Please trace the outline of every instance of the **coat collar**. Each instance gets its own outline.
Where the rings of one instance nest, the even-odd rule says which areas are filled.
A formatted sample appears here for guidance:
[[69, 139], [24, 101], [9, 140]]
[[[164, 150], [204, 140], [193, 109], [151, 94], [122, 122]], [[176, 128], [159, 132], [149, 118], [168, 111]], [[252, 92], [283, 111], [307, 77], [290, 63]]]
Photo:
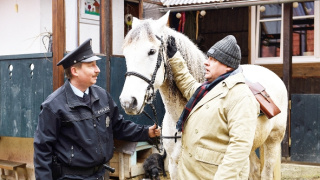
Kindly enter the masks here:
[[245, 79], [242, 73], [242, 69], [239, 65], [239, 68], [234, 71], [229, 77], [222, 81], [218, 84], [202, 98], [192, 110], [189, 115], [189, 116], [197, 109], [202, 106], [209, 101], [217, 97], [219, 97], [221, 98], [226, 96], [229, 90], [233, 88], [236, 84], [241, 83], [245, 83]]
[[[65, 87], [66, 98], [68, 106], [71, 108], [79, 106], [86, 106], [86, 104], [80, 100], [77, 96], [73, 91], [70, 84], [69, 80], [67, 80], [64, 85]], [[89, 90], [91, 98], [91, 103], [95, 102], [95, 101], [99, 100], [99, 98], [97, 94], [93, 89], [91, 85], [89, 88], [91, 90]]]

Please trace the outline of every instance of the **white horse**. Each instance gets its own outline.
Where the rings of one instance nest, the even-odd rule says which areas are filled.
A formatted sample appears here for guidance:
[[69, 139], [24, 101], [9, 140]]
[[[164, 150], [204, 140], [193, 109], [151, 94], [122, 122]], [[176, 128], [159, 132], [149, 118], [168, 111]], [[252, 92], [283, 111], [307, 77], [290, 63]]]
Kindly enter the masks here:
[[[126, 59], [127, 73], [126, 80], [120, 98], [121, 105], [127, 114], [133, 115], [140, 114], [143, 110], [146, 101], [150, 101], [149, 96], [152, 91], [152, 84], [155, 91], [159, 90], [166, 110], [163, 121], [162, 128], [162, 136], [173, 136], [177, 132], [176, 128], [176, 123], [187, 101], [178, 90], [174, 83], [170, 67], [167, 63], [166, 46], [166, 42], [169, 35], [175, 37], [177, 47], [187, 63], [190, 72], [198, 82], [204, 82], [204, 66], [205, 56], [191, 40], [184, 35], [167, 27], [169, 12], [157, 20], [148, 19], [142, 20], [134, 18], [132, 28], [127, 35], [123, 47], [123, 52]], [[275, 103], [280, 108], [281, 113], [271, 119], [267, 119], [264, 115], [257, 118], [257, 126], [252, 151], [250, 155], [250, 175], [249, 179], [273, 179], [273, 175], [275, 164], [280, 162], [281, 154], [281, 142], [285, 133], [287, 117], [287, 91], [281, 79], [271, 71], [263, 67], [254, 65], [241, 65], [246, 78], [253, 82], [258, 82], [264, 86]], [[163, 144], [168, 154], [169, 160], [168, 170], [172, 180], [177, 178], [177, 168], [181, 147], [181, 142], [179, 138], [176, 144], [174, 139], [163, 139]], [[261, 164], [255, 152], [258, 147], [263, 150], [260, 155], [264, 160]], [[156, 72], [155, 68], [158, 61], [159, 68]], [[163, 62], [159, 65], [162, 56]], [[276, 167], [281, 168], [280, 164]], [[262, 168], [260, 171], [260, 163]]]

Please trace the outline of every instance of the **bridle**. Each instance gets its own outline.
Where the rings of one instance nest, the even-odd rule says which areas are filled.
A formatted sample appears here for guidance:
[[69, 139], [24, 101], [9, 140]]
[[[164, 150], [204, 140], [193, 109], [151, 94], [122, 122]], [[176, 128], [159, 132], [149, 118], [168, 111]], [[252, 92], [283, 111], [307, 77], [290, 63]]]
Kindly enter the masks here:
[[[125, 77], [133, 75], [143, 80], [148, 83], [148, 88], [147, 86], [146, 92], [144, 98], [143, 104], [140, 109], [139, 112], [144, 112], [142, 111], [145, 104], [149, 104], [152, 105], [153, 99], [154, 101], [156, 95], [154, 89], [154, 82], [159, 68], [160, 68], [162, 61], [164, 61], [163, 55], [164, 53], [164, 44], [162, 38], [161, 38], [158, 36], [155, 37], [162, 42], [160, 46], [156, 64], [155, 69], [151, 77], [151, 79], [149, 79], [143, 75], [137, 72], [131, 71], [129, 71], [125, 73]], [[164, 62], [165, 71], [164, 73], [166, 76], [166, 63]], [[165, 77], [164, 78], [165, 80]]]
[[[165, 70], [164, 75], [164, 81], [166, 78], [167, 65], [164, 59], [164, 44], [163, 39], [156, 35], [156, 38], [161, 41], [161, 45], [160, 46], [155, 69], [151, 77], [151, 79], [149, 79], [143, 75], [137, 72], [131, 71], [129, 71], [125, 73], [125, 77], [133, 75], [143, 80], [148, 83], [148, 85], [144, 98], [143, 104], [140, 109], [139, 112], [141, 112], [147, 116], [150, 119], [158, 126], [159, 122], [157, 118], [157, 115], [156, 110], [154, 104], [152, 104], [154, 100], [156, 95], [154, 89], [154, 82], [159, 68], [160, 68], [162, 62], [163, 60]], [[151, 118], [151, 117], [148, 113], [143, 110], [143, 107], [147, 104], [151, 106], [155, 119], [155, 120]], [[175, 133], [175, 136], [161, 136], [160, 141], [161, 146], [162, 144], [162, 139], [164, 138], [171, 139], [175, 139], [175, 143], [177, 140], [177, 138], [181, 138], [181, 136], [177, 136], [177, 133]], [[161, 152], [162, 148], [160, 149], [157, 142], [152, 142], [155, 144], [158, 151]], [[157, 141], [157, 139], [154, 140]]]
[[[164, 61], [164, 56], [163, 58], [164, 50], [164, 44], [162, 38], [161, 38], [158, 36], [155, 37], [159, 40], [160, 40], [161, 44], [160, 46], [156, 64], [155, 69], [151, 77], [151, 79], [149, 79], [143, 75], [137, 72], [131, 71], [125, 73], [125, 77], [133, 75], [143, 80], [148, 83], [148, 88], [147, 86], [146, 92], [144, 98], [143, 104], [140, 109], [139, 112], [141, 112], [147, 116], [149, 118], [158, 126], [159, 122], [157, 118], [157, 115], [155, 107], [152, 103], [154, 100], [156, 95], [154, 89], [154, 82], [159, 68], [160, 68], [162, 61]], [[146, 112], [143, 109], [146, 104], [148, 104], [151, 106], [155, 119], [155, 120], [151, 118], [151, 116]], [[164, 79], [165, 81], [166, 73], [166, 63], [164, 62], [165, 71], [164, 74]], [[161, 152], [160, 148], [158, 147], [158, 143], [154, 143], [159, 152]], [[162, 145], [162, 141], [160, 138], [160, 142]], [[157, 141], [157, 139], [154, 140]]]

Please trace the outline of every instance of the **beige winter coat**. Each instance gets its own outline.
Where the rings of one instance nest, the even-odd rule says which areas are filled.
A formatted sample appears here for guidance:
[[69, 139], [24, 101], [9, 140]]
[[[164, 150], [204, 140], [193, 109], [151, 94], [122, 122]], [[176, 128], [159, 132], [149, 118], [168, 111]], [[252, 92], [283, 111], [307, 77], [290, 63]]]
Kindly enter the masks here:
[[[225, 179], [240, 180], [247, 180], [249, 173], [249, 156], [252, 147], [256, 126], [257, 118], [260, 110], [258, 103], [246, 84], [243, 74], [241, 72], [230, 76], [217, 85], [203, 97], [190, 113], [185, 124], [182, 136], [182, 151], [178, 167], [179, 175], [179, 179], [183, 180], [210, 179], [221, 180]], [[188, 70], [179, 52], [169, 61], [172, 68], [177, 86], [183, 94], [185, 98], [189, 100], [200, 84], [196, 82]]]

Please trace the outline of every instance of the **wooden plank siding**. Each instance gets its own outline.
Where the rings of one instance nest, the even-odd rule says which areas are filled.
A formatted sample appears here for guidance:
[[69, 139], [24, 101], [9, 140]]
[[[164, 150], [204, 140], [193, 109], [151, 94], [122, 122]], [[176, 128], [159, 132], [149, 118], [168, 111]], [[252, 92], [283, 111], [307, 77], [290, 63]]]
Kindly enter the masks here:
[[[301, 64], [292, 64], [292, 77], [295, 78], [307, 78], [311, 77], [316, 78], [314, 77], [320, 78], [320, 63], [309, 63]], [[271, 70], [277, 74], [278, 76], [283, 77], [283, 65], [281, 64], [268, 64], [264, 65], [261, 66], [263, 66], [270, 69]]]
[[[39, 53], [37, 54], [16, 55], [8, 56], [1, 56], [0, 59], [0, 103], [2, 108], [0, 110], [0, 136], [25, 137], [33, 137], [35, 129], [37, 128], [38, 116], [40, 112], [40, 105], [52, 91], [52, 53]], [[12, 66], [12, 70], [8, 69]]]
[[249, 48], [248, 50], [249, 44], [248, 38], [249, 34], [249, 7], [240, 7], [242, 8], [224, 9], [210, 10], [206, 10], [206, 15], [199, 20], [199, 38], [203, 38], [202, 42], [198, 46], [202, 51], [207, 52], [213, 44], [230, 34], [235, 36], [239, 45], [241, 48], [242, 57], [241, 64], [248, 64]]

